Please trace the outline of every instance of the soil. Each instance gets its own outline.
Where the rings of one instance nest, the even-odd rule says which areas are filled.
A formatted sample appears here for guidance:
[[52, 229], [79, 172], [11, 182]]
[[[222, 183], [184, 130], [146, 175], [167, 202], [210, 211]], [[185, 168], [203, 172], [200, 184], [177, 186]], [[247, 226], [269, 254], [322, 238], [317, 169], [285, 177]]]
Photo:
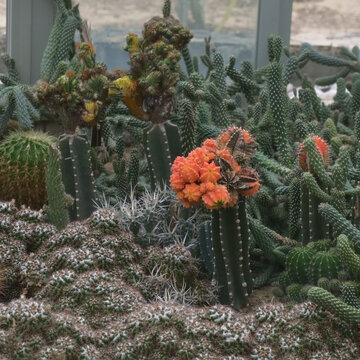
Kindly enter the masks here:
[[273, 295], [273, 291], [274, 287], [270, 286], [265, 286], [258, 289], [253, 290], [248, 300], [248, 306], [241, 311], [246, 312], [250, 312], [264, 304], [274, 303], [279, 303], [279, 300]]

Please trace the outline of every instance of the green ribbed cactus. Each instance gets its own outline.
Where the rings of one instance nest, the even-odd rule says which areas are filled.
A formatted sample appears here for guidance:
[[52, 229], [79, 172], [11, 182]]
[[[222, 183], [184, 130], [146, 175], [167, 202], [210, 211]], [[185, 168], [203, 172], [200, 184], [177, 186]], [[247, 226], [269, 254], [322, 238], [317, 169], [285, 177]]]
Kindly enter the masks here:
[[157, 124], [151, 124], [148, 128], [144, 130], [144, 145], [149, 167], [150, 176], [152, 188], [154, 189], [156, 184], [164, 185], [169, 183], [171, 166], [176, 157], [182, 155], [182, 148], [180, 138], [179, 130], [177, 126], [169, 121]]
[[205, 267], [209, 274], [213, 274], [214, 270], [214, 256], [213, 247], [211, 239], [212, 239], [211, 232], [211, 222], [209, 221], [205, 221], [205, 222], [201, 224], [199, 231], [198, 239], [200, 251], [200, 256], [203, 262]]
[[302, 248], [296, 248], [291, 251], [288, 255], [286, 261], [286, 268], [290, 278], [292, 282], [303, 284], [308, 283], [310, 278], [309, 270], [309, 266], [311, 262], [314, 255], [314, 251], [309, 248], [304, 247]]
[[358, 309], [360, 309], [360, 301], [358, 297], [357, 296], [355, 287], [353, 283], [351, 282], [346, 282], [342, 284], [341, 289], [341, 293], [343, 301], [347, 304]]
[[329, 204], [323, 203], [319, 205], [319, 212], [321, 216], [323, 216], [326, 221], [331, 224], [334, 229], [338, 234], [342, 233], [349, 237], [352, 241], [356, 242], [360, 242], [360, 232], [357, 228], [352, 225], [350, 221], [343, 217], [334, 207]]
[[59, 147], [61, 154], [61, 166], [62, 180], [65, 187], [65, 191], [75, 200], [69, 209], [69, 215], [71, 221], [84, 219], [90, 216], [95, 207], [94, 201], [96, 200], [90, 152], [90, 146], [85, 136], [74, 134], [75, 135], [65, 134], [60, 136], [59, 141]]
[[310, 278], [312, 283], [316, 284], [320, 278], [325, 277], [329, 279], [336, 278], [340, 267], [340, 258], [335, 252], [330, 250], [326, 252], [322, 251], [316, 253], [312, 258], [310, 264]]
[[42, 132], [30, 131], [18, 131], [7, 137], [0, 145], [0, 200], [7, 200], [15, 199], [17, 205], [25, 205], [35, 209], [40, 209], [45, 205], [47, 200], [46, 181], [46, 170], [50, 147], [56, 139]]
[[213, 210], [212, 215], [212, 234], [213, 248], [215, 260], [215, 278], [219, 287], [219, 299], [222, 304], [230, 304], [238, 310], [247, 305], [248, 295], [252, 292], [253, 282], [249, 265], [249, 233], [245, 202], [242, 198], [235, 207]]
[[54, 146], [49, 148], [49, 156], [46, 175], [46, 186], [48, 197], [48, 204], [46, 212], [48, 217], [49, 221], [59, 229], [62, 229], [66, 227], [69, 221], [68, 207], [72, 204], [72, 198], [66, 195], [63, 183], [62, 182], [62, 175], [60, 169], [60, 154], [58, 149]]
[[343, 234], [338, 237], [337, 244], [337, 248], [339, 252], [340, 257], [344, 267], [351, 273], [353, 277], [358, 278], [359, 278], [360, 274], [360, 257], [354, 252], [346, 235]]
[[329, 311], [342, 320], [355, 325], [360, 326], [360, 310], [354, 307], [347, 304], [336, 297], [329, 292], [321, 288], [317, 287], [312, 287], [308, 292], [308, 297], [315, 303], [325, 309]]

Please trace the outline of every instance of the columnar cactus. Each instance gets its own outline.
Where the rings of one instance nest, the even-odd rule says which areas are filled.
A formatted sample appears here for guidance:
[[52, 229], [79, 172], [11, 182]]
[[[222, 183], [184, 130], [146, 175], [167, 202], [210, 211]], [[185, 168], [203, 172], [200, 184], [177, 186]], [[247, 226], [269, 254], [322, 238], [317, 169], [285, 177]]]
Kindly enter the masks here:
[[249, 232], [246, 214], [246, 209], [245, 200], [240, 200], [234, 207], [217, 210], [214, 210], [212, 214], [212, 233], [213, 249], [215, 257], [215, 278], [219, 287], [219, 299], [221, 303], [230, 304], [237, 310], [247, 305], [247, 297], [252, 293], [253, 281], [249, 264]]
[[203, 146], [190, 152], [187, 158], [177, 157], [172, 167], [172, 174], [170, 180], [171, 187], [175, 190], [180, 201], [187, 207], [203, 203], [206, 208], [213, 210], [212, 217], [211, 233], [215, 260], [215, 278], [220, 288], [219, 297], [222, 303], [231, 303], [237, 310], [247, 305], [247, 296], [252, 292], [252, 281], [249, 263], [249, 232], [245, 198], [254, 194], [259, 190], [260, 186], [256, 173], [249, 165], [256, 144], [248, 132], [240, 128], [233, 127], [219, 135], [217, 141], [210, 139], [206, 140]]
[[75, 200], [69, 209], [70, 220], [80, 220], [89, 217], [93, 211], [95, 206], [94, 202], [96, 198], [95, 194], [94, 183], [90, 153], [90, 147], [85, 136], [65, 134], [60, 136], [59, 147], [61, 154], [61, 166], [62, 180], [65, 187], [65, 192]]
[[24, 205], [29, 206], [34, 209], [39, 209], [46, 204], [47, 199], [46, 182], [46, 170], [50, 146], [55, 142], [55, 138], [41, 132], [31, 131], [26, 132], [20, 131], [12, 134], [0, 143], [0, 200], [7, 200], [15, 199], [17, 206]]

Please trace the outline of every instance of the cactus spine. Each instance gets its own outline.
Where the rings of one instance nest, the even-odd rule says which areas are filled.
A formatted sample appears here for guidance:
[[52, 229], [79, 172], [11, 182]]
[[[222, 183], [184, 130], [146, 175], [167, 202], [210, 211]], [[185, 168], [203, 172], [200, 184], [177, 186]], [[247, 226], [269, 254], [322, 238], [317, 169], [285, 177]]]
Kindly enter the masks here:
[[219, 287], [219, 298], [221, 303], [227, 304], [231, 304], [234, 308], [239, 310], [246, 306], [248, 296], [252, 290], [253, 282], [249, 265], [249, 234], [245, 200], [241, 199], [235, 207], [213, 210], [212, 215], [212, 233], [213, 247], [215, 259], [215, 277]]
[[81, 220], [90, 216], [94, 209], [94, 202], [96, 199], [94, 185], [94, 180], [92, 171], [90, 151], [90, 147], [88, 142], [84, 136], [75, 134], [73, 135], [65, 134], [60, 137], [61, 166], [62, 178], [65, 188], [66, 193], [73, 197], [74, 201], [73, 205], [69, 209], [70, 220]]

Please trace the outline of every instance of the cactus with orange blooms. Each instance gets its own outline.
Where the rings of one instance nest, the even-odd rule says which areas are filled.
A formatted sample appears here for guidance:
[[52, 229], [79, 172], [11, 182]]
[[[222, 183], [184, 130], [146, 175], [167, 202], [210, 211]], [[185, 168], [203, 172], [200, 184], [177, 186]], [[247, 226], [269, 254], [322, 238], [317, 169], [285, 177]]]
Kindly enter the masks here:
[[247, 305], [247, 298], [252, 290], [252, 278], [249, 263], [249, 233], [245, 198], [253, 195], [261, 188], [257, 173], [250, 166], [251, 157], [256, 147], [255, 141], [247, 131], [238, 127], [233, 127], [219, 135], [217, 140], [207, 139], [202, 146], [190, 152], [187, 157], [177, 157], [173, 163], [170, 184], [179, 199], [186, 207], [201, 205], [212, 210], [212, 238], [215, 260], [215, 277], [219, 287], [219, 300], [225, 304], [230, 304], [238, 310]]
[[213, 210], [232, 207], [237, 203], [239, 196], [250, 196], [256, 193], [260, 187], [259, 179], [255, 171], [249, 165], [252, 153], [256, 149], [256, 144], [248, 132], [240, 128], [234, 127], [220, 134], [217, 140], [212, 139], [208, 139], [204, 142], [203, 146], [191, 151], [187, 157], [177, 157], [172, 166], [172, 174], [170, 178], [170, 185], [177, 194], [180, 201], [187, 207], [202, 204], [207, 208]]

